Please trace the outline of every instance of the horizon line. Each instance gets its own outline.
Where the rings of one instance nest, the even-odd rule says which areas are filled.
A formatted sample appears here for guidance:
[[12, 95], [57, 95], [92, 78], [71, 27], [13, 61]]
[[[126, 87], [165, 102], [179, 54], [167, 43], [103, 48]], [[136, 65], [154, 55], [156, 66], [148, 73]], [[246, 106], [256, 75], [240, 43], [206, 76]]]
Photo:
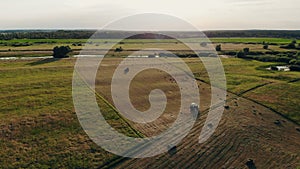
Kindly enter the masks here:
[[[48, 31], [70, 31], [96, 31], [101, 29], [91, 28], [16, 28], [8, 29], [4, 28], [6, 29], [0, 29], [0, 31]], [[214, 29], [198, 30], [201, 31], [300, 31], [300, 27], [299, 29], [278, 29], [274, 28], [276, 29]], [[153, 32], [163, 31], [166, 32], [196, 32], [198, 31], [188, 30], [159, 30], [155, 31], [150, 31]], [[136, 31], [136, 32], [143, 31], [149, 31], [147, 30], [121, 30], [107, 29], [103, 29], [103, 31], [125, 31], [123, 32], [129, 31], [127, 32]]]

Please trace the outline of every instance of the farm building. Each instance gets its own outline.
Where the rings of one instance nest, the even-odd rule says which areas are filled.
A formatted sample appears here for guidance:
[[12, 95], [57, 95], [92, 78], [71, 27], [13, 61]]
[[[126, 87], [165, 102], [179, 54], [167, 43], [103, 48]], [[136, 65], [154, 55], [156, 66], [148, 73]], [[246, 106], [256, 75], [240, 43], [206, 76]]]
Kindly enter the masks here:
[[271, 70], [284, 71], [290, 71], [290, 68], [287, 66], [273, 66], [269, 68], [267, 68], [267, 70]]
[[280, 71], [290, 71], [290, 68], [286, 66], [276, 66], [277, 70]]

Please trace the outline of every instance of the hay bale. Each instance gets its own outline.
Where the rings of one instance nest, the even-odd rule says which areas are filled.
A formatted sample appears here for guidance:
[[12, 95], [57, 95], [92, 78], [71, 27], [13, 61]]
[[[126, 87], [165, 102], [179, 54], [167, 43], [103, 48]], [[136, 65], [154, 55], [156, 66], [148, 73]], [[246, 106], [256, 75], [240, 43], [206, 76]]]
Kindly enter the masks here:
[[193, 116], [194, 118], [198, 118], [197, 117], [199, 113], [199, 105], [195, 103], [192, 103], [190, 106], [190, 112]]
[[129, 69], [128, 66], [125, 70], [124, 68], [124, 74], [125, 74], [129, 73]]
[[211, 123], [210, 123], [207, 125], [209, 129], [212, 129], [213, 128], [213, 124]]
[[281, 125], [281, 122], [278, 120], [277, 120], [273, 122], [275, 123], [273, 124], [280, 125]]
[[250, 169], [256, 169], [256, 167], [254, 161], [255, 160], [249, 159], [248, 160], [246, 163], [247, 167]]
[[177, 153], [177, 146], [172, 145], [168, 145], [168, 153], [171, 155], [173, 155]]

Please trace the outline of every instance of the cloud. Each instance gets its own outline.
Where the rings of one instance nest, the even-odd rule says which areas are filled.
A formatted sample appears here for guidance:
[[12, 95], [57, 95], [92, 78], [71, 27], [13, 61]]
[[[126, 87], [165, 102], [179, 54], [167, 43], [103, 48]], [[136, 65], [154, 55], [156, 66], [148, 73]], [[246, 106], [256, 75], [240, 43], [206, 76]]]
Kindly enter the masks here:
[[230, 3], [234, 5], [242, 6], [255, 5], [268, 5], [272, 3], [272, 1], [270, 0], [229, 0], [229, 4]]
[[187, 20], [193, 24], [203, 28], [216, 29], [220, 29], [224, 28], [228, 29], [267, 28], [283, 28], [285, 27], [289, 28], [300, 29], [300, 22], [298, 22], [300, 14], [300, 0], [288, 0], [284, 1], [280, 0], [213, 0], [209, 1], [193, 0], [163, 0], [151, 0], [153, 1], [143, 0], [88, 0], [84, 1], [80, 0], [29, 0], [24, 1], [16, 0], [0, 0], [1, 6], [5, 7], [0, 9], [0, 17], [1, 23], [0, 28], [62, 28], [95, 28], [103, 26], [113, 20], [132, 14], [149, 12], [170, 14]]

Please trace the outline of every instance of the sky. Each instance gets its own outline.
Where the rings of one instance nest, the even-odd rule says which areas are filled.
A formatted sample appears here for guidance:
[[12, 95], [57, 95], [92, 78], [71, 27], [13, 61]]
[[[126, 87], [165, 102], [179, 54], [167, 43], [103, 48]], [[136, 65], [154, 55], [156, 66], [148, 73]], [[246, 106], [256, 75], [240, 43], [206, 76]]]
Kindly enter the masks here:
[[263, 29], [295, 29], [300, 30], [300, 0], [208, 0], [0, 0], [0, 29], [95, 29], [100, 28], [109, 23], [122, 17], [142, 13], [160, 13], [167, 14], [181, 18], [194, 25], [202, 30]]

